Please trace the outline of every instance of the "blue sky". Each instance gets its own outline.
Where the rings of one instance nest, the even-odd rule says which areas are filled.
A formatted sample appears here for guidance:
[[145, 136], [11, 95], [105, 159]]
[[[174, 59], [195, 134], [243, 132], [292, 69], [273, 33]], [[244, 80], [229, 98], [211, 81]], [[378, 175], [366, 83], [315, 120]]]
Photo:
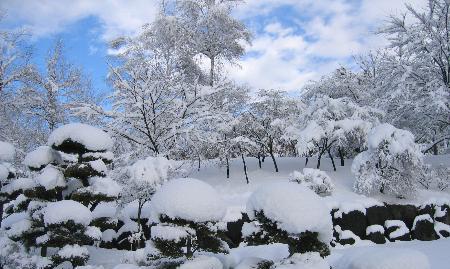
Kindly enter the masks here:
[[[375, 35], [373, 31], [377, 29], [389, 14], [398, 14], [404, 11], [406, 3], [419, 7], [425, 4], [426, 0], [247, 0], [236, 9], [234, 15], [244, 21], [254, 34], [252, 45], [247, 46], [247, 53], [235, 66], [224, 66], [231, 77], [254, 88], [276, 88], [291, 91], [299, 90], [307, 81], [317, 79], [341, 65], [353, 67], [352, 56], [382, 47], [385, 43], [383, 37]], [[157, 1], [148, 0], [1, 0], [0, 9], [6, 12], [6, 16], [0, 24], [0, 28], [9, 28], [24, 27], [30, 31], [36, 60], [41, 66], [49, 47], [56, 38], [61, 38], [65, 42], [66, 56], [71, 62], [83, 68], [91, 77], [96, 91], [108, 92], [108, 86], [105, 81], [107, 72], [108, 40], [121, 35], [133, 35], [138, 31], [141, 25], [154, 19], [157, 8]]]

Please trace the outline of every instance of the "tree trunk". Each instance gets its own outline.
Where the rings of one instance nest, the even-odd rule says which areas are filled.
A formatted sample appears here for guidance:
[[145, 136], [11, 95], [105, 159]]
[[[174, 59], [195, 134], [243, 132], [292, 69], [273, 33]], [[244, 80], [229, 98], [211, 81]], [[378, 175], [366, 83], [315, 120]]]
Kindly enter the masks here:
[[1, 228], [1, 224], [3, 219], [3, 203], [4, 202], [0, 201], [0, 226]]
[[215, 59], [216, 58], [212, 57], [210, 59], [210, 86], [213, 86], [214, 84], [214, 71], [215, 63]]
[[333, 170], [336, 171], [336, 168], [333, 156], [332, 155], [330, 149], [328, 149], [328, 154], [331, 160], [333, 166]]
[[269, 147], [269, 153], [273, 162], [275, 170], [275, 172], [279, 172], [278, 168], [273, 152], [273, 144], [271, 143]]
[[227, 156], [226, 158], [226, 175], [228, 180], [230, 176], [230, 171], [229, 160]]
[[42, 246], [40, 251], [41, 257], [46, 257], [47, 255], [47, 247], [46, 246]]
[[340, 165], [343, 166], [344, 166], [344, 155], [342, 150], [339, 146], [338, 151], [340, 159]]
[[243, 166], [245, 175], [246, 183], [249, 184], [249, 181], [247, 172], [247, 168], [244, 156], [244, 154], [241, 154], [242, 159], [243, 163]]
[[201, 159], [202, 158], [198, 157], [198, 171], [200, 171], [201, 165]]
[[262, 158], [262, 160], [261, 160], [263, 164], [265, 161], [265, 157], [267, 156], [263, 155]]
[[[142, 232], [141, 218], [142, 208], [144, 204], [144, 201], [139, 201], [138, 204], [137, 220], [138, 228], [138, 232]], [[139, 237], [139, 240], [137, 242], [136, 250], [140, 248], [141, 246], [141, 241]]]
[[186, 256], [187, 258], [191, 258], [193, 256], [192, 245], [192, 240], [190, 235], [188, 235], [186, 245]]
[[309, 158], [307, 155], [305, 162], [305, 168], [307, 166], [309, 159]]
[[438, 155], [438, 143], [437, 143], [435, 144], [434, 144], [432, 149], [433, 151], [433, 155]]
[[258, 152], [258, 157], [257, 155], [258, 160], [258, 164], [260, 169], [262, 168], [261, 157], [259, 153]]
[[321, 152], [319, 152], [317, 163], [317, 169], [321, 168], [320, 167], [321, 159], [323, 153]]

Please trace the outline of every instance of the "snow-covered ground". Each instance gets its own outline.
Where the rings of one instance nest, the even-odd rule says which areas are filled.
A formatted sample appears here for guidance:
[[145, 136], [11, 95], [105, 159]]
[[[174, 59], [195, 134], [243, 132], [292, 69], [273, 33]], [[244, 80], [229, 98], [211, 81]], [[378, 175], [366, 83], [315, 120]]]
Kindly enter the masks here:
[[[210, 184], [216, 188], [228, 205], [226, 218], [227, 222], [241, 217], [240, 212], [245, 212], [246, 203], [252, 192], [260, 185], [276, 181], [287, 181], [292, 178], [290, 175], [294, 170], [301, 171], [306, 167], [311, 168], [316, 168], [316, 158], [310, 158], [307, 166], [305, 166], [305, 158], [277, 158], [277, 162], [279, 169], [278, 174], [274, 170], [274, 166], [270, 158], [267, 157], [259, 170], [257, 158], [247, 158], [246, 160], [250, 184], [246, 184], [241, 158], [232, 160], [230, 168], [230, 178], [226, 179], [226, 172], [225, 167], [220, 167], [214, 162], [203, 163], [200, 171], [196, 171], [188, 176], [200, 179]], [[332, 165], [329, 158], [323, 158], [321, 162], [320, 170], [325, 171], [332, 179], [335, 188], [332, 195], [324, 198], [327, 204], [330, 208], [345, 204], [354, 207], [361, 205], [366, 207], [381, 202], [385, 202], [401, 204], [421, 204], [431, 200], [450, 200], [450, 190], [443, 192], [428, 190], [420, 190], [415, 197], [404, 199], [397, 199], [391, 196], [381, 196], [368, 197], [358, 194], [353, 191], [354, 177], [350, 170], [352, 160], [345, 160], [345, 166], [341, 167], [338, 159], [335, 160], [337, 171], [333, 171]], [[433, 166], [437, 166], [441, 164], [448, 166], [450, 163], [450, 155], [440, 155], [438, 156], [427, 156], [424, 161]]]

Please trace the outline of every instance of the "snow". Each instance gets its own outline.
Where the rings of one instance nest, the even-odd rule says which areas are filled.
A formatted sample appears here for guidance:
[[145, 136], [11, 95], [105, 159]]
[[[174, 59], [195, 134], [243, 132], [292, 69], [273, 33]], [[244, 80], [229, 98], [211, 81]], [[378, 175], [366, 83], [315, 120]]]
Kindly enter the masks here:
[[379, 233], [384, 234], [384, 230], [385, 231], [383, 226], [379, 225], [371, 225], [366, 228], [366, 235], [369, 235], [373, 233]]
[[64, 200], [62, 201], [49, 203], [44, 210], [44, 222], [46, 225], [63, 223], [67, 221], [72, 220], [76, 223], [82, 224], [87, 226], [92, 220], [92, 216], [91, 211], [82, 204], [72, 200]]
[[20, 212], [18, 213], [13, 213], [5, 217], [1, 222], [1, 227], [2, 229], [9, 228], [15, 223], [28, 218], [28, 214], [25, 212]]
[[187, 261], [183, 264], [176, 268], [178, 269], [221, 269], [224, 267], [223, 266], [219, 259], [209, 256], [199, 256]]
[[122, 188], [117, 182], [112, 179], [108, 177], [91, 177], [90, 179], [89, 177], [90, 188], [92, 188], [93, 193], [96, 194], [103, 194], [110, 197], [118, 197], [122, 190]]
[[431, 223], [435, 223], [434, 222], [430, 215], [428, 214], [424, 214], [422, 215], [416, 216], [414, 220], [412, 229], [415, 230], [415, 229], [417, 222], [422, 221], [426, 221]]
[[60, 170], [53, 166], [49, 165], [45, 167], [35, 179], [38, 184], [42, 186], [47, 190], [49, 190], [53, 189], [57, 187], [65, 187], [66, 185], [65, 179], [63, 174]]
[[108, 229], [104, 231], [103, 231], [101, 239], [101, 241], [106, 242], [112, 242], [117, 236], [116, 231], [115, 231], [112, 229]]
[[90, 161], [89, 164], [93, 170], [99, 173], [100, 173], [104, 174], [107, 170], [107, 168], [105, 164], [102, 160], [93, 160], [95, 161]]
[[400, 268], [417, 269], [431, 269], [430, 264], [426, 255], [416, 250], [398, 248], [398, 249], [392, 248], [394, 249], [379, 247], [372, 247], [370, 248], [366, 248], [349, 251], [344, 255], [334, 264], [333, 268], [338, 269], [396, 269]]
[[27, 219], [23, 219], [19, 221], [18, 221], [11, 225], [9, 230], [7, 231], [7, 235], [11, 237], [13, 237], [18, 236], [27, 231], [30, 229], [31, 229], [31, 221]]
[[247, 237], [253, 234], [255, 234], [260, 231], [260, 227], [258, 226], [253, 222], [247, 223], [249, 222], [245, 222], [243, 225], [241, 230], [242, 234], [243, 237]]
[[362, 204], [349, 202], [344, 202], [339, 205], [339, 209], [334, 214], [334, 218], [342, 218], [342, 215], [350, 213], [352, 211], [358, 211], [364, 214], [365, 216], [366, 212], [366, 208]]
[[73, 123], [65, 125], [58, 128], [51, 133], [48, 140], [48, 146], [57, 146], [61, 145], [64, 141], [69, 139], [75, 142], [77, 142], [85, 146], [88, 150], [95, 151], [102, 151], [111, 150], [113, 146], [113, 141], [107, 133], [100, 129], [86, 124], [78, 123]]
[[410, 232], [406, 225], [403, 221], [397, 220], [386, 220], [385, 223], [386, 230], [392, 227], [397, 227], [399, 228], [389, 234], [389, 237], [392, 238], [397, 238], [406, 234]]
[[[412, 144], [414, 144], [415, 139], [412, 133], [408, 131], [396, 128], [388, 123], [384, 123], [377, 126], [372, 129], [369, 134], [368, 139], [368, 145], [369, 149], [375, 150], [385, 141], [389, 141], [388, 145], [388, 149], [392, 154], [401, 153], [406, 149], [410, 148]], [[410, 149], [415, 151], [417, 149]]]
[[188, 237], [189, 235], [194, 236], [195, 236], [195, 230], [188, 228], [175, 226], [163, 225], [159, 225], [155, 226], [151, 226], [151, 235], [152, 239], [156, 239], [169, 240], [173, 241], [178, 242], [183, 239]]
[[312, 190], [319, 195], [323, 196], [327, 196], [331, 194], [334, 189], [334, 185], [331, 179], [327, 174], [327, 173], [318, 169], [308, 168], [304, 168], [302, 173], [295, 171], [291, 174], [294, 181], [298, 183], [303, 184]]
[[36, 182], [34, 179], [28, 178], [18, 178], [12, 181], [2, 188], [2, 192], [9, 193], [7, 194], [12, 194], [13, 192], [21, 190], [25, 190], [33, 188], [37, 186]]
[[224, 217], [226, 211], [225, 209], [225, 205], [217, 191], [211, 186], [204, 182], [197, 179], [189, 178], [183, 178], [181, 179], [174, 179], [164, 184], [154, 195], [152, 201], [152, 208], [154, 213], [159, 216], [159, 215], [163, 214], [171, 218], [179, 218], [198, 222], [219, 221]]
[[83, 154], [82, 157], [83, 158], [104, 159], [110, 161], [112, 161], [114, 157], [114, 154], [110, 151], [106, 151], [108, 152], [88, 152]]
[[172, 162], [167, 159], [163, 157], [149, 157], [143, 160], [139, 160], [129, 167], [128, 174], [131, 180], [138, 182], [146, 182], [155, 187], [163, 182], [167, 180], [169, 171], [172, 167]]
[[0, 162], [11, 162], [14, 160], [15, 154], [15, 149], [13, 145], [7, 142], [0, 141]]
[[58, 255], [63, 258], [86, 257], [89, 256], [89, 253], [86, 247], [82, 247], [78, 245], [66, 245], [58, 251]]
[[98, 204], [92, 212], [92, 215], [93, 219], [102, 218], [111, 218], [116, 216], [117, 208], [117, 206], [115, 202], [102, 202]]
[[232, 268], [249, 258], [258, 258], [262, 259], [275, 261], [279, 261], [289, 256], [288, 246], [284, 244], [278, 243], [265, 245], [255, 246], [242, 246], [238, 248], [231, 249], [229, 254], [227, 257], [227, 262], [230, 266]]
[[442, 231], [445, 231], [449, 233], [450, 235], [450, 225], [440, 222], [435, 222], [434, 224], [434, 228], [437, 233], [437, 234], [441, 234], [438, 232]]
[[86, 229], [85, 234], [93, 239], [98, 241], [99, 240], [102, 238], [102, 234], [101, 230], [97, 227], [93, 226], [88, 226]]
[[277, 264], [272, 268], [277, 269], [329, 269], [330, 267], [328, 263], [324, 259], [320, 257], [319, 253], [315, 252], [310, 252], [302, 254], [297, 253], [285, 260]]
[[135, 265], [131, 264], [120, 264], [116, 266], [112, 269], [139, 269], [139, 267]]
[[47, 146], [40, 146], [26, 155], [24, 159], [23, 164], [31, 168], [37, 169], [41, 167], [51, 163], [59, 160], [61, 156], [58, 156], [58, 153], [54, 151], [51, 147]]
[[0, 181], [3, 181], [7, 179], [9, 175], [9, 170], [6, 165], [5, 165], [1, 163], [0, 164]]
[[250, 197], [247, 204], [247, 213], [250, 218], [255, 218], [255, 212], [263, 211], [265, 216], [273, 221], [277, 222], [277, 226], [281, 229], [293, 234], [297, 234], [308, 231], [319, 233], [319, 238], [324, 242], [330, 242], [332, 237], [332, 226], [331, 217], [328, 209], [321, 198], [309, 189], [296, 183], [286, 182], [278, 182], [266, 184], [258, 188]]

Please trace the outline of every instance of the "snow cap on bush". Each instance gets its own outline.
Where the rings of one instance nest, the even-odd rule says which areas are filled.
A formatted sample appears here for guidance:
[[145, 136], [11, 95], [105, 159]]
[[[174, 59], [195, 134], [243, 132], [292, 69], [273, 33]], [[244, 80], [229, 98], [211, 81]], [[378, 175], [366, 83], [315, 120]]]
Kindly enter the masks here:
[[164, 157], [149, 157], [143, 160], [139, 160], [129, 167], [127, 172], [131, 180], [138, 182], [144, 182], [148, 184], [156, 186], [167, 180], [169, 172], [172, 167], [172, 162]]
[[322, 196], [326, 196], [331, 195], [334, 189], [334, 185], [331, 179], [327, 174], [327, 173], [318, 169], [308, 168], [304, 168], [302, 173], [295, 171], [291, 174], [292, 181], [302, 184], [312, 190], [317, 194]]
[[92, 220], [92, 215], [90, 210], [80, 203], [72, 200], [64, 200], [62, 201], [49, 203], [44, 210], [44, 222], [46, 225], [63, 223], [70, 220], [74, 221], [76, 223], [82, 224], [87, 226]]
[[224, 217], [226, 208], [218, 192], [211, 186], [204, 182], [197, 179], [189, 178], [182, 178], [172, 180], [164, 184], [155, 194], [152, 200], [153, 206], [153, 212], [159, 216], [161, 215], [165, 215], [173, 219], [178, 218], [196, 222], [219, 221]]
[[192, 260], [188, 260], [183, 264], [176, 268], [179, 269], [221, 269], [224, 267], [223, 266], [219, 259], [215, 257], [209, 256], [198, 256]]
[[28, 153], [25, 157], [23, 164], [31, 168], [37, 169], [41, 168], [41, 167], [54, 162], [61, 158], [58, 155], [58, 153], [54, 151], [51, 147], [47, 146], [41, 146]]
[[58, 128], [51, 133], [48, 140], [48, 145], [53, 146], [58, 146], [62, 144], [65, 140], [70, 140], [74, 142], [77, 142], [85, 146], [87, 150], [96, 151], [102, 151], [111, 150], [113, 146], [113, 141], [107, 133], [100, 129], [86, 124], [78, 123], [73, 123], [65, 125]]
[[320, 240], [324, 242], [330, 242], [332, 237], [332, 226], [331, 217], [328, 209], [320, 197], [308, 188], [298, 184], [290, 182], [279, 182], [262, 185], [252, 194], [247, 203], [247, 213], [250, 218], [255, 218], [255, 212], [263, 212], [264, 216], [277, 223], [278, 228], [293, 234], [299, 234], [307, 231], [312, 232], [318, 232]]

